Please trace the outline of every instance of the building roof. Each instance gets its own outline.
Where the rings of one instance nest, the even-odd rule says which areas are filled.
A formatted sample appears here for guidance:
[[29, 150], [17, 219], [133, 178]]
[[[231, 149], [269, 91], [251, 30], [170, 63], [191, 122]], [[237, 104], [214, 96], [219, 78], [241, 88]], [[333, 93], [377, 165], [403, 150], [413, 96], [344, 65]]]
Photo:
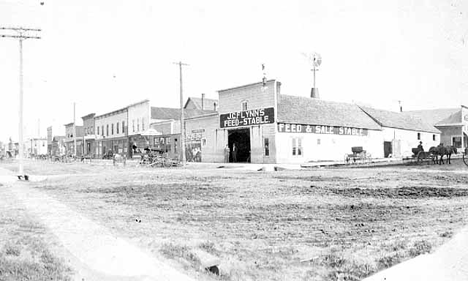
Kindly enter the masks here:
[[101, 119], [101, 118], [117, 114], [128, 111], [129, 108], [132, 107], [145, 103], [150, 102], [148, 101], [150, 100], [146, 99], [141, 101], [128, 105], [125, 107], [109, 112], [95, 116], [95, 119]]
[[[180, 109], [176, 108], [155, 107], [151, 107], [151, 119], [162, 120], [180, 120]], [[188, 118], [216, 113], [216, 111], [212, 110], [208, 110], [188, 109], [184, 109], [185, 117]]]
[[97, 114], [93, 113], [91, 113], [86, 115], [80, 118], [84, 119], [82, 120], [92, 118]]
[[[405, 114], [413, 116], [423, 120], [427, 123], [430, 124], [435, 125], [452, 115], [461, 110], [460, 108], [452, 108], [448, 109], [437, 109], [429, 110], [407, 111], [402, 113]], [[457, 122], [461, 122], [461, 118], [460, 116], [460, 121]]]
[[436, 127], [441, 126], [452, 126], [456, 125], [459, 126], [463, 126], [462, 113], [461, 109], [456, 112], [448, 116], [444, 119], [440, 121], [435, 124]]
[[[255, 87], [263, 85], [263, 82], [256, 82], [254, 83], [248, 84], [246, 85], [238, 86], [226, 89], [220, 90], [218, 90], [218, 93], [220, 93], [233, 90], [239, 89], [241, 88], [252, 87], [256, 86]], [[271, 79], [266, 81], [266, 84], [277, 81], [275, 79]]]
[[377, 130], [381, 130], [381, 127], [371, 118], [360, 109], [357, 105], [323, 100], [303, 97], [283, 95], [279, 95], [278, 106], [278, 122], [301, 124], [350, 127]]
[[53, 141], [58, 141], [63, 140], [67, 137], [63, 136], [54, 136], [53, 139]]
[[[184, 108], [188, 105], [189, 101], [192, 101], [196, 108], [197, 109], [202, 110], [202, 98], [193, 97], [189, 97], [186, 102]], [[214, 103], [218, 104], [218, 100], [214, 99], [203, 98], [203, 107], [213, 109], [214, 107]]]
[[440, 131], [431, 124], [420, 118], [408, 114], [404, 114], [400, 112], [396, 112], [384, 110], [376, 109], [368, 107], [360, 106], [361, 109], [365, 112], [372, 118], [381, 126], [386, 127], [401, 129], [434, 133], [440, 133]]
[[124, 107], [126, 108], [121, 108], [110, 112], [95, 116], [94, 118], [97, 119], [99, 119], [109, 116], [122, 113], [122, 112], [126, 112], [128, 111], [128, 107]]

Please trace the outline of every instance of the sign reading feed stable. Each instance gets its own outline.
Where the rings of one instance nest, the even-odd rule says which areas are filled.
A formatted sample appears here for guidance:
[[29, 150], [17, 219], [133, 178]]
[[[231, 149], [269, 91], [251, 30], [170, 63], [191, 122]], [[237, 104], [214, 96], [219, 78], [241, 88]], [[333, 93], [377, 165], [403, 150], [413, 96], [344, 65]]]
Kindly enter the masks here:
[[302, 133], [325, 134], [345, 135], [358, 136], [368, 136], [368, 131], [367, 129], [348, 127], [328, 126], [314, 125], [294, 124], [282, 123], [278, 123], [278, 132], [283, 133]]
[[273, 107], [269, 108], [265, 108], [255, 109], [244, 111], [240, 111], [223, 114], [220, 115], [220, 128], [229, 128], [243, 126], [249, 126], [267, 124], [274, 123], [274, 108]]

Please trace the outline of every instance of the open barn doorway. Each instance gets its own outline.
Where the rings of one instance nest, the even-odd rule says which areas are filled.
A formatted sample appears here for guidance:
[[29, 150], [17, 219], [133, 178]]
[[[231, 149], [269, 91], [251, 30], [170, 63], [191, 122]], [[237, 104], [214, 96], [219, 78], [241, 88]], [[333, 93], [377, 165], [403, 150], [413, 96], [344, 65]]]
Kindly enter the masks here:
[[384, 141], [384, 157], [387, 158], [391, 156], [393, 152], [392, 149], [392, 142]]
[[[251, 151], [250, 144], [250, 131], [247, 127], [247, 129], [237, 129], [229, 130], [228, 135], [228, 145], [231, 151], [229, 159], [230, 162], [250, 162], [250, 155]], [[233, 152], [234, 145], [236, 146], [237, 152]]]

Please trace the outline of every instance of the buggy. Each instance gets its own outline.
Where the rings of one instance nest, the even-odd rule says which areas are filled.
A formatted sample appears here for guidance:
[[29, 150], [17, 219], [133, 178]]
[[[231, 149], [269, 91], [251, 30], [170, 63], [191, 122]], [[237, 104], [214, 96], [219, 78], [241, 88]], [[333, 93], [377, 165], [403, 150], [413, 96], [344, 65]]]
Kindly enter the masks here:
[[351, 148], [352, 154], [345, 154], [345, 162], [347, 163], [351, 163], [349, 162], [355, 163], [360, 160], [364, 162], [370, 159], [370, 154], [367, 153], [366, 150], [363, 150], [363, 147], [359, 146], [355, 147], [353, 147]]
[[434, 157], [435, 157], [434, 153], [430, 151], [427, 151], [427, 152], [418, 147], [414, 148], [412, 148], [412, 153], [413, 153], [412, 157], [418, 162], [429, 159], [434, 161]]

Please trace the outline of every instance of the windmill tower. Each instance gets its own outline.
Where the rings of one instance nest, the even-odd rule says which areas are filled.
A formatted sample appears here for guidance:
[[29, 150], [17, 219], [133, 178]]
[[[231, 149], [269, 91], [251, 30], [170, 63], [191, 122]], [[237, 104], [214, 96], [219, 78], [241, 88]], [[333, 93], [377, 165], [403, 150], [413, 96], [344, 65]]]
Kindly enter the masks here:
[[316, 86], [316, 72], [318, 71], [322, 61], [322, 58], [320, 54], [313, 52], [315, 53], [307, 54], [303, 54], [309, 61], [309, 62], [312, 66], [311, 72], [312, 70], [313, 72], [313, 86], [311, 90], [311, 97], [314, 98], [319, 98], [319, 92], [317, 87]]

